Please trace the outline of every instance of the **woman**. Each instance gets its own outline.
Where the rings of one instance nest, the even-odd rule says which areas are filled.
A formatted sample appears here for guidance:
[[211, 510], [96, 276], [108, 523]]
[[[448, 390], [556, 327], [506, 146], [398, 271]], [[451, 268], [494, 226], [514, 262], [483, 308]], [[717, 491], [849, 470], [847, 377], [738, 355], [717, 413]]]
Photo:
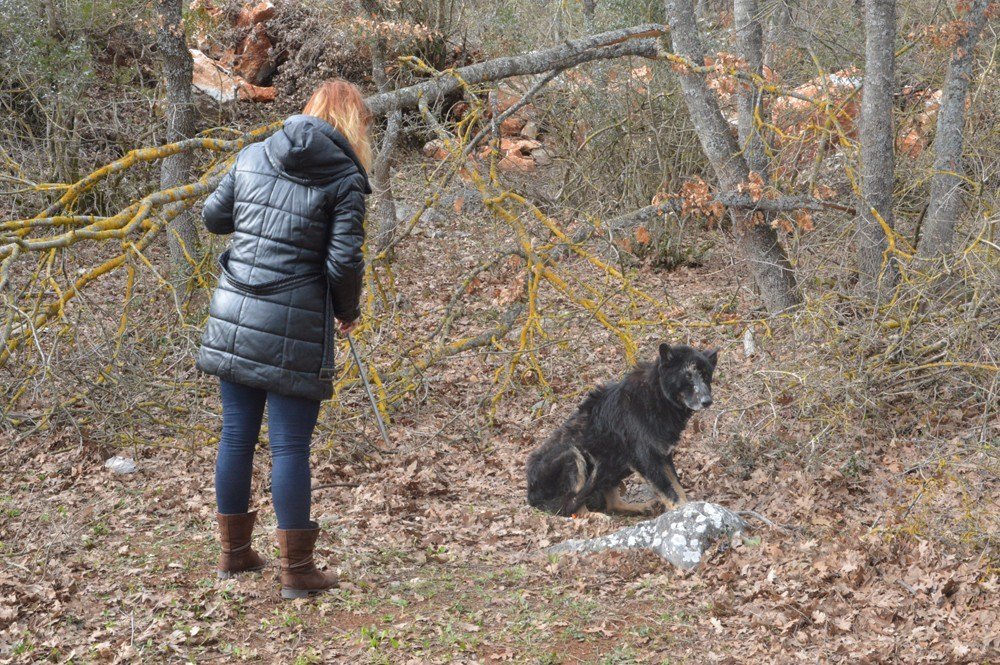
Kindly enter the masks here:
[[249, 511], [253, 456], [266, 403], [272, 461], [271, 488], [278, 525], [283, 598], [301, 598], [333, 587], [337, 580], [317, 570], [312, 556], [319, 529], [310, 517], [311, 485], [309, 461], [310, 443], [321, 401], [332, 396], [334, 317], [345, 335], [356, 326], [362, 282], [365, 196], [371, 192], [366, 173], [371, 157], [368, 130], [371, 117], [357, 88], [344, 80], [329, 80], [318, 87], [301, 114], [288, 118], [281, 129], [262, 143], [246, 146], [204, 206], [203, 220], [210, 233], [234, 235], [229, 249], [220, 257], [221, 275], [210, 305], [210, 315], [197, 361], [198, 369], [220, 377], [223, 421], [215, 479], [222, 552], [218, 568], [220, 578], [264, 568], [264, 560], [250, 547], [256, 512]]

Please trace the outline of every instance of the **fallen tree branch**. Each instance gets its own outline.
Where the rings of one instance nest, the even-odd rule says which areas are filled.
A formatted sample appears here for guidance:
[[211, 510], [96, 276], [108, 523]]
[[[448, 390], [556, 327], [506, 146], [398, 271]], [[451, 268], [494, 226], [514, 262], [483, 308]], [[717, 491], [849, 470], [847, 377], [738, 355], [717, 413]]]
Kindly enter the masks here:
[[431, 104], [464, 86], [519, 76], [542, 74], [554, 69], [564, 69], [591, 61], [631, 56], [654, 58], [659, 57], [659, 46], [655, 38], [666, 34], [666, 25], [648, 24], [603, 33], [517, 56], [503, 57], [443, 72], [433, 79], [390, 92], [376, 94], [365, 100], [373, 116], [383, 116], [394, 110], [416, 107], [422, 96]]
[[826, 201], [806, 196], [783, 196], [772, 199], [764, 199], [754, 200], [749, 195], [731, 192], [724, 192], [717, 197], [716, 201], [728, 207], [741, 208], [754, 211], [775, 212], [786, 212], [800, 210], [822, 211], [826, 209], [832, 209], [848, 213], [855, 214], [855, 209], [849, 205]]
[[149, 162], [161, 160], [178, 153], [198, 149], [205, 149], [215, 152], [237, 151], [248, 143], [262, 139], [280, 127], [281, 123], [272, 123], [255, 129], [236, 139], [195, 138], [182, 140], [178, 142], [152, 148], [142, 148], [133, 150], [117, 160], [101, 168], [68, 187], [62, 196], [39, 214], [37, 218], [45, 218], [54, 216], [99, 182], [111, 175], [124, 170], [139, 162]]

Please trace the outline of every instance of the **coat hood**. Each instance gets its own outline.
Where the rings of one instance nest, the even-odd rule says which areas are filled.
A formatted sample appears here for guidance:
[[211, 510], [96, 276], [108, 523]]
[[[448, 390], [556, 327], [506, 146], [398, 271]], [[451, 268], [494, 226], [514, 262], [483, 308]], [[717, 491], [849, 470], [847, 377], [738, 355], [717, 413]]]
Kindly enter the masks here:
[[265, 149], [268, 159], [275, 168], [293, 180], [307, 184], [323, 184], [347, 175], [355, 169], [365, 178], [365, 194], [371, 193], [366, 171], [347, 139], [330, 124], [319, 118], [307, 115], [296, 115], [288, 118], [280, 129], [265, 141]]

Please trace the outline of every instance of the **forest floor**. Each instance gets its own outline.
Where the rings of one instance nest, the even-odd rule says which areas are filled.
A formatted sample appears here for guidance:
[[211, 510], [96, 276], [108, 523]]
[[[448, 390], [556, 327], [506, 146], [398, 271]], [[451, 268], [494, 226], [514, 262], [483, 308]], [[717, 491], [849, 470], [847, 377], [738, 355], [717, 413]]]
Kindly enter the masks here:
[[[118, 476], [103, 468], [108, 451], [91, 446], [68, 425], [2, 448], [0, 476], [0, 662], [405, 662], [672, 663], [807, 662], [997, 662], [1000, 658], [1000, 589], [996, 535], [1000, 490], [996, 442], [963, 435], [962, 417], [921, 419], [906, 436], [884, 437], [876, 423], [852, 423], [853, 437], [829, 454], [814, 450], [823, 423], [786, 424], [769, 448], [741, 446], [734, 438], [738, 413], [760, 400], [760, 374], [788, 367], [795, 354], [779, 330], [748, 359], [737, 332], [698, 331], [691, 342], [722, 347], [712, 412], [700, 415], [685, 435], [677, 461], [688, 496], [763, 515], [780, 527], [751, 519], [754, 530], [693, 572], [678, 572], [649, 552], [553, 557], [543, 548], [567, 538], [605, 534], [637, 520], [628, 517], [563, 519], [533, 511], [524, 501], [523, 464], [529, 452], [570, 412], [586, 388], [624, 372], [623, 353], [580, 313], [559, 320], [561, 338], [573, 343], [547, 347], [543, 355], [558, 401], [540, 410], [538, 386], [523, 385], [503, 400], [493, 423], [480, 415], [501, 354], [467, 353], [432, 369], [428, 393], [403, 404], [390, 425], [396, 454], [357, 453], [378, 432], [363, 414], [354, 431], [316, 441], [314, 482], [333, 485], [315, 491], [313, 513], [324, 529], [317, 557], [344, 580], [338, 590], [308, 601], [282, 602], [278, 596], [273, 515], [265, 481], [269, 467], [266, 450], [257, 456], [255, 490], [261, 517], [254, 545], [272, 560], [267, 571], [221, 582], [213, 573], [217, 554], [212, 479], [214, 448], [154, 442], [137, 452], [138, 473]], [[448, 301], [449, 288], [493, 246], [474, 217], [426, 224], [446, 239], [435, 243], [431, 234], [400, 246], [397, 288], [409, 298], [411, 326], [418, 331]], [[724, 251], [712, 251], [702, 264], [665, 272], [643, 265], [637, 275], [649, 293], [666, 293], [687, 313], [733, 300], [737, 275]], [[463, 334], [476, 331], [483, 318], [473, 308], [455, 324]], [[504, 270], [477, 285], [482, 293], [504, 290]], [[641, 354], [651, 355], [660, 332], [652, 328], [641, 340]], [[496, 307], [484, 296], [482, 311]]]

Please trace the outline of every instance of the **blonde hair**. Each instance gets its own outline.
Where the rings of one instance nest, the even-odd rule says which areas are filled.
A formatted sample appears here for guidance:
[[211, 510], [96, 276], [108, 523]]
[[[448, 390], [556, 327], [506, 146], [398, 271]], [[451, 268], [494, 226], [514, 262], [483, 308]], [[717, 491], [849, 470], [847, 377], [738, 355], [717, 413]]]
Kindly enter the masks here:
[[365, 104], [360, 91], [355, 85], [341, 78], [326, 80], [317, 87], [303, 109], [303, 113], [319, 118], [327, 122], [340, 132], [348, 141], [366, 170], [371, 167], [372, 153], [368, 130], [372, 116]]

